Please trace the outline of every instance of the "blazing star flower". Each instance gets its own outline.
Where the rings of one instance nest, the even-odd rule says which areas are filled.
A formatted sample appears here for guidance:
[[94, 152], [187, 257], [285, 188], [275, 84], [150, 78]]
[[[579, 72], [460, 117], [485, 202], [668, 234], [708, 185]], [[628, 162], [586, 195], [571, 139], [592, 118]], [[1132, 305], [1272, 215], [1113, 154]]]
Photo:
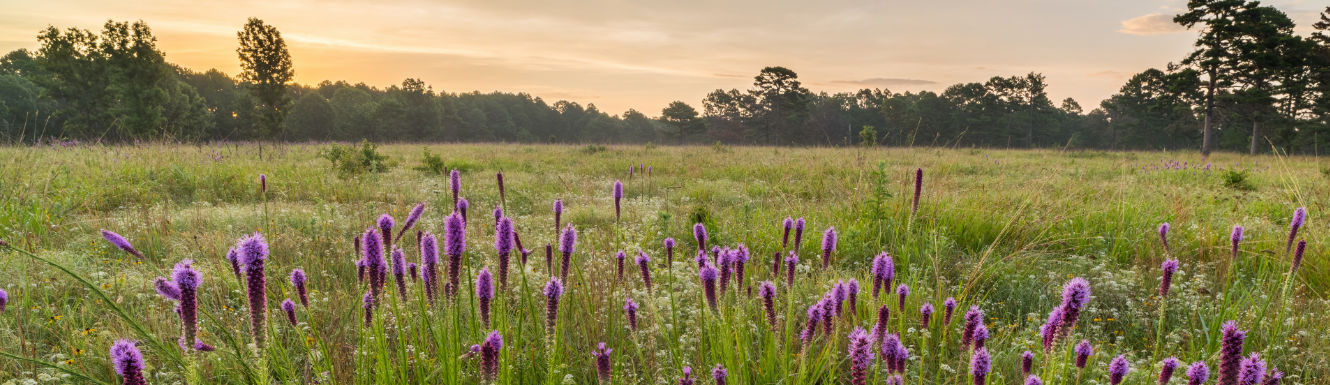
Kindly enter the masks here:
[[694, 380], [691, 376], [691, 367], [685, 366], [682, 370], [682, 376], [680, 380], [679, 385], [694, 385]]
[[1116, 385], [1120, 384], [1125, 376], [1129, 373], [1130, 369], [1129, 364], [1124, 355], [1120, 355], [1111, 360], [1109, 367], [1109, 376], [1111, 385]]
[[403, 251], [399, 248], [395, 247], [392, 256], [392, 269], [399, 294], [402, 298], [404, 302], [407, 298], [406, 279], [406, 263]]
[[364, 310], [364, 322], [366, 327], [371, 326], [373, 318], [374, 298], [371, 292], [367, 291], [364, 295], [362, 299], [362, 307]]
[[630, 331], [637, 331], [637, 312], [639, 305], [630, 298], [627, 298], [624, 307], [629, 323]]
[[859, 292], [859, 282], [855, 279], [850, 279], [846, 284], [845, 288], [846, 288], [847, 299], [849, 310], [851, 314], [857, 314], [857, 296]]
[[143, 258], [143, 255], [132, 246], [128, 240], [116, 233], [105, 229], [101, 229], [101, 234], [105, 240], [115, 247], [139, 258]]
[[667, 258], [667, 267], [672, 267], [674, 251], [675, 244], [675, 240], [672, 238], [666, 238], [663, 242], [666, 250]]
[[1306, 241], [1300, 239], [1295, 250], [1291, 265], [1290, 273], [1296, 273], [1302, 261], [1306, 246]]
[[410, 229], [418, 222], [425, 208], [425, 202], [419, 202], [409, 213], [407, 219], [397, 236], [398, 240]]
[[514, 237], [513, 224], [510, 218], [504, 217], [499, 219], [496, 226], [495, 237], [496, 237], [495, 246], [498, 256], [498, 263], [499, 285], [500, 288], [506, 287], [507, 278], [509, 267], [509, 256], [513, 248], [513, 241]]
[[978, 326], [982, 324], [983, 316], [983, 311], [977, 306], [971, 306], [970, 310], [969, 310], [964, 317], [966, 322], [963, 329], [962, 336], [962, 345], [968, 347], [972, 345], [975, 332]]
[[849, 360], [851, 364], [850, 373], [851, 383], [854, 385], [867, 385], [867, 374], [872, 363], [873, 357], [872, 347], [873, 342], [864, 329], [856, 327], [849, 335]]
[[991, 370], [991, 356], [985, 348], [979, 348], [973, 352], [971, 361], [970, 370], [974, 385], [984, 385], [987, 377]]
[[500, 171], [496, 173], [497, 186], [500, 194], [501, 200], [505, 200], [506, 193], [505, 189], [503, 173]]
[[909, 293], [909, 289], [908, 285], [904, 284], [900, 284], [896, 290], [898, 297], [898, 311], [903, 313], [906, 302], [906, 299]]
[[5, 312], [5, 308], [9, 300], [9, 294], [4, 290], [0, 288], [0, 314], [3, 314]]
[[705, 250], [707, 241], [707, 231], [705, 227], [702, 223], [696, 223], [693, 228], [694, 236], [699, 250]]
[[1064, 337], [1069, 334], [1079, 317], [1081, 310], [1087, 305], [1091, 295], [1090, 285], [1088, 281], [1080, 277], [1076, 277], [1064, 284], [1063, 291], [1063, 301], [1061, 306], [1061, 310], [1063, 318], [1057, 329], [1057, 336]]
[[901, 361], [899, 355], [902, 349], [900, 347], [901, 343], [898, 335], [894, 333], [885, 336], [880, 343], [879, 349], [882, 357], [882, 361], [886, 364], [889, 373], [902, 372], [901, 368], [897, 366]]
[[595, 350], [591, 353], [595, 357], [597, 373], [600, 383], [605, 384], [611, 383], [611, 367], [610, 356], [612, 349], [606, 348], [606, 344], [604, 342], [600, 342]]
[[295, 306], [294, 302], [289, 299], [284, 299], [280, 306], [285, 313], [289, 322], [294, 327], [297, 323], [295, 312]]
[[944, 324], [950, 324], [954, 311], [957, 306], [957, 302], [953, 297], [949, 297], [943, 301], [944, 313]]
[[1170, 259], [1164, 261], [1161, 265], [1162, 273], [1160, 290], [1160, 294], [1163, 298], [1168, 296], [1173, 276], [1176, 272], [1178, 268], [1178, 261], [1175, 259]]
[[117, 374], [123, 378], [122, 385], [143, 385], [147, 384], [142, 372], [145, 366], [142, 355], [137, 347], [135, 342], [125, 339], [121, 339], [114, 343], [110, 349], [109, 353], [113, 368]]
[[296, 290], [299, 301], [301, 302], [303, 306], [308, 307], [308, 298], [306, 284], [306, 280], [307, 280], [305, 272], [301, 269], [294, 269], [290, 275], [290, 282]]
[[266, 174], [260, 174], [259, 176], [260, 182], [261, 192], [266, 193], [267, 187], [266, 178]]
[[490, 322], [490, 308], [491, 302], [494, 297], [494, 285], [492, 276], [488, 268], [482, 268], [478, 274], [475, 281], [475, 294], [478, 300], [483, 328], [489, 328]]
[[267, 302], [266, 289], [265, 262], [268, 255], [268, 245], [262, 234], [258, 233], [241, 238], [235, 246], [239, 251], [241, 264], [245, 266], [251, 323], [251, 330], [253, 341], [261, 352], [266, 346], [266, 326]]
[[1041, 380], [1038, 376], [1034, 375], [1028, 375], [1027, 373], [1026, 381], [1025, 379], [1024, 385], [1042, 385], [1042, 381]]
[[776, 286], [769, 281], [764, 281], [759, 284], [759, 296], [762, 300], [769, 325], [774, 332], [777, 327], [776, 314], [774, 304], [774, 297], [776, 293]]
[[1171, 379], [1175, 371], [1181, 363], [1176, 357], [1170, 357], [1162, 361], [1162, 363], [1158, 383], [1161, 385], [1166, 385]]
[[794, 282], [796, 266], [800, 260], [795, 252], [791, 251], [789, 255], [785, 260], [787, 268], [786, 275], [787, 286], [793, 287]]
[[827, 293], [822, 299], [820, 303], [823, 308], [822, 311], [823, 319], [822, 323], [826, 335], [831, 336], [834, 329], [833, 317], [836, 316], [835, 311], [835, 299], [833, 293]]
[[822, 260], [823, 269], [827, 269], [829, 266], [831, 253], [836, 250], [837, 235], [834, 227], [829, 227], [824, 233], [822, 241], [822, 249], [823, 253]]
[[782, 223], [783, 229], [782, 245], [782, 249], [787, 249], [789, 244], [790, 233], [792, 229], [793, 225], [793, 219], [787, 216]]
[[230, 264], [232, 271], [234, 275], [239, 282], [243, 280], [241, 273], [239, 262], [239, 257], [234, 247], [232, 247], [227, 253], [226, 257]]
[[560, 252], [562, 253], [561, 270], [561, 279], [566, 281], [570, 268], [571, 256], [574, 252], [577, 238], [577, 230], [570, 224], [562, 231], [560, 246]]
[[562, 282], [558, 277], [551, 277], [549, 281], [544, 288], [544, 294], [547, 298], [546, 315], [546, 326], [549, 332], [553, 332], [557, 318], [559, 300], [563, 293], [564, 289]]
[[459, 200], [461, 184], [460, 183], [460, 172], [456, 169], [450, 170], [449, 181], [450, 189], [452, 193], [453, 203], [456, 209]]
[[1238, 385], [1260, 385], [1266, 370], [1266, 362], [1260, 358], [1258, 353], [1254, 352], [1246, 359], [1242, 360], [1240, 370], [1237, 381]]
[[805, 227], [805, 219], [801, 218], [796, 219], [794, 229], [795, 227], [794, 249], [796, 251], [800, 248], [802, 237], [803, 232]]
[[500, 351], [503, 345], [502, 337], [498, 331], [496, 330], [490, 332], [481, 345], [481, 365], [486, 377], [492, 384], [497, 378], [499, 367], [498, 359]]
[[1198, 361], [1189, 366], [1188, 370], [1185, 373], [1189, 380], [1187, 385], [1202, 385], [1209, 379], [1209, 369], [1204, 362]]
[[1087, 363], [1089, 358], [1093, 353], [1093, 349], [1088, 340], [1083, 340], [1074, 347], [1075, 359], [1075, 366], [1080, 369], [1084, 369]]
[[1232, 385], [1237, 384], [1241, 367], [1244, 340], [1247, 332], [1239, 329], [1235, 321], [1230, 320], [1223, 323], [1221, 327], [1221, 347], [1218, 366], [1218, 377], [1217, 381], [1219, 385]]
[[986, 326], [982, 323], [980, 323], [974, 332], [972, 338], [973, 344], [975, 348], [983, 348], [987, 339], [989, 338], [989, 332]]
[[615, 255], [616, 263], [616, 282], [623, 279], [624, 271], [624, 262], [626, 255], [623, 250], [619, 250]]
[[721, 364], [717, 364], [712, 373], [715, 385], [726, 385], [727, 381], [728, 373], [725, 368]]
[[561, 218], [564, 208], [562, 200], [556, 199], [553, 203], [554, 222], [555, 226], [556, 232], [561, 228]]
[[873, 277], [873, 297], [877, 298], [880, 291], [884, 289], [889, 290], [891, 283], [894, 278], [894, 261], [888, 253], [882, 252], [874, 258], [870, 269], [870, 273]]
[[1286, 245], [1286, 253], [1289, 252], [1299, 230], [1304, 224], [1306, 216], [1306, 211], [1305, 207], [1298, 207], [1295, 211], [1289, 227], [1289, 233]]
[[461, 264], [461, 258], [465, 250], [465, 222], [460, 216], [455, 213], [448, 216], [445, 221], [444, 248], [445, 252], [448, 257], [449, 269], [449, 292], [447, 293], [450, 297], [456, 294], [459, 287]]
[[425, 232], [420, 243], [421, 263], [423, 270], [421, 275], [424, 283], [426, 295], [430, 303], [433, 303], [438, 287], [438, 249], [436, 237], [429, 232]]
[[887, 334], [890, 317], [889, 305], [884, 304], [878, 309], [876, 321], [872, 330], [871, 334], [874, 340], [881, 344], [885, 341]]
[[384, 258], [384, 252], [381, 235], [375, 230], [371, 229], [364, 232], [362, 244], [364, 246], [362, 252], [362, 260], [369, 276], [370, 290], [376, 299], [379, 298], [384, 286], [386, 282], [386, 266], [387, 262]]
[[[1236, 259], [1238, 255], [1239, 248], [1239, 244], [1243, 238], [1243, 234], [1244, 230], [1242, 226], [1234, 226], [1230, 238], [1232, 246], [1232, 258]], [[1219, 379], [1223, 379], [1222, 373]], [[1222, 385], [1231, 385], [1229, 384], [1219, 384]]]
[[1050, 311], [1046, 322], [1041, 326], [1040, 331], [1044, 348], [1046, 354], [1051, 352], [1052, 348], [1057, 341], [1058, 326], [1063, 318], [1061, 307], [1057, 307]]
[[388, 214], [385, 213], [380, 216], [377, 222], [380, 232], [383, 238], [384, 248], [386, 250], [392, 250], [393, 239], [392, 235], [395, 224], [394, 218]]
[[1028, 376], [1032, 371], [1034, 359], [1034, 353], [1027, 350], [1022, 355], [1021, 369], [1023, 376]]
[[197, 291], [202, 279], [201, 274], [192, 268], [192, 260], [186, 259], [175, 265], [172, 274], [173, 281], [171, 285], [177, 289], [179, 305], [177, 309], [182, 322], [182, 341], [197, 341]]
[[708, 305], [713, 312], [718, 311], [716, 301], [716, 290], [717, 270], [710, 266], [704, 266], [699, 269], [699, 277], [704, 289], [705, 297]]
[[1159, 235], [1162, 243], [1165, 249], [1166, 253], [1171, 254], [1170, 246], [1169, 245], [1167, 236], [1170, 229], [1170, 224], [1166, 222], [1160, 225], [1158, 229]]
[[923, 173], [922, 168], [917, 168], [916, 170], [914, 182], [914, 193], [912, 203], [912, 208], [911, 215], [914, 215], [917, 211], [922, 190]]
[[621, 200], [623, 196], [623, 186], [620, 181], [616, 180], [614, 184], [612, 193], [615, 205], [616, 221], [620, 219], [621, 205]]
[[1276, 368], [1272, 368], [1262, 383], [1262, 385], [1279, 385], [1282, 381], [1283, 373]]
[[412, 262], [407, 264], [408, 275], [411, 279], [413, 284], [419, 279], [419, 275], [418, 266], [416, 262]]
[[635, 262], [638, 266], [643, 283], [649, 293], [652, 291], [652, 282], [650, 272], [650, 257], [644, 252], [639, 252], [639, 255], [635, 258]]
[[921, 324], [921, 328], [927, 329], [929, 325], [932, 316], [934, 312], [934, 309], [932, 305], [928, 303], [926, 303], [920, 306]]
[[469, 201], [463, 197], [458, 200], [455, 206], [456, 212], [460, 213], [463, 222], [466, 222], [468, 218], [467, 214], [469, 207]]
[[806, 328], [803, 332], [800, 338], [804, 349], [806, 350], [815, 336], [818, 322], [823, 318], [821, 303], [815, 303], [809, 307], [806, 313], [807, 315], [807, 321]]
[[550, 275], [554, 275], [552, 264], [553, 258], [553, 246], [549, 243], [547, 243], [544, 248], [545, 252], [545, 259], [547, 271]]
[[731, 259], [734, 265], [734, 269], [736, 276], [736, 287], [738, 287], [746, 285], [745, 276], [745, 266], [750, 257], [748, 248], [742, 244], [739, 244]]
[[157, 277], [154, 282], [154, 288], [158, 294], [168, 299], [178, 301], [180, 300], [180, 291], [177, 285], [173, 282], [163, 277]]
[[716, 264], [719, 268], [719, 290], [721, 295], [724, 295], [728, 287], [732, 270], [732, 263], [730, 250], [727, 248], [717, 254]]
[[515, 243], [516, 247], [520, 254], [520, 262], [524, 267], [528, 261], [528, 257], [533, 251], [525, 248], [521, 240], [520, 233], [515, 230], [513, 232], [513, 239]]

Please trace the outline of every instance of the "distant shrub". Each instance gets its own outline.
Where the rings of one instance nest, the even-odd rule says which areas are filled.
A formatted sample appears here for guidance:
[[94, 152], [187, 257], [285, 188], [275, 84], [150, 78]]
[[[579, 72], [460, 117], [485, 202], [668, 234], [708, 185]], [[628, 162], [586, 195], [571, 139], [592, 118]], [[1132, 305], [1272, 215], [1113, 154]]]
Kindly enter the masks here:
[[652, 142], [648, 141], [644, 146], [645, 150], [650, 151], [657, 149], [657, 145]]
[[867, 147], [871, 147], [877, 145], [877, 133], [874, 127], [870, 125], [864, 125], [862, 129], [859, 133], [861, 146]]
[[720, 141], [716, 141], [712, 147], [713, 151], [720, 153], [727, 153], [732, 151], [729, 146], [724, 144]]
[[353, 146], [345, 146], [335, 143], [331, 144], [328, 148], [320, 151], [320, 156], [329, 160], [333, 168], [340, 174], [344, 176], [359, 174], [367, 172], [384, 172], [397, 165], [389, 157], [377, 151], [377, 146], [367, 140], [363, 140], [358, 149]]
[[1225, 187], [1243, 191], [1248, 191], [1255, 190], [1255, 186], [1253, 185], [1248, 173], [1246, 170], [1226, 170], [1222, 175], [1223, 183]]
[[589, 144], [579, 150], [581, 153], [589, 155], [600, 153], [608, 150], [606, 146], [594, 144]]
[[445, 174], [455, 169], [461, 172], [466, 172], [478, 168], [477, 164], [459, 160], [445, 160], [440, 156], [431, 152], [427, 148], [423, 150], [421, 164], [414, 168], [415, 170], [429, 174], [433, 174], [440, 175]]

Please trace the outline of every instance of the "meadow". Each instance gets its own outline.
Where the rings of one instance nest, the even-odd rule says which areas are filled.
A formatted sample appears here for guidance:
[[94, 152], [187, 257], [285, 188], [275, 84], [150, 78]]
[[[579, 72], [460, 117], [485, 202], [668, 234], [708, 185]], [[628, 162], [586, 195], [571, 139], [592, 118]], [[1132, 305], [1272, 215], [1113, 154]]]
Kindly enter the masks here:
[[[1171, 356], [1180, 363], [1169, 383], [1188, 383], [1192, 363], [1204, 362], [1210, 373], [1207, 383], [1239, 383], [1224, 371], [1264, 366], [1262, 383], [1281, 372], [1283, 384], [1330, 383], [1330, 266], [1325, 258], [1330, 165], [1316, 158], [1216, 154], [1204, 165], [1193, 152], [1079, 152], [973, 149], [585, 146], [494, 144], [381, 145], [367, 158], [356, 145], [331, 151], [326, 144], [60, 145], [0, 148], [0, 288], [8, 294], [0, 319], [0, 384], [122, 384], [126, 350], [108, 351], [122, 338], [141, 354], [145, 383], [267, 384], [714, 384], [1026, 384], [1031, 374], [1046, 384], [1155, 384]], [[182, 296], [197, 304], [197, 338], [209, 351], [183, 348]], [[424, 284], [427, 233], [437, 238], [439, 266], [432, 285]], [[550, 276], [562, 275], [562, 250], [572, 249], [557, 306], [550, 305]], [[457, 195], [469, 202], [465, 222], [450, 218], [455, 209], [449, 171], [459, 174]], [[266, 276], [262, 296], [252, 303], [253, 259]], [[501, 257], [508, 221], [523, 244]], [[1167, 296], [1161, 294], [1162, 263], [1177, 260]], [[122, 235], [140, 257], [112, 245], [100, 230]], [[873, 281], [883, 281], [882, 252], [891, 258], [890, 278], [879, 296]], [[1300, 267], [1293, 267], [1292, 240], [1307, 241]], [[1301, 206], [1308, 219], [1290, 239], [1290, 221]], [[390, 240], [376, 235], [384, 214], [393, 217]], [[308, 305], [289, 276], [302, 268]], [[802, 219], [803, 233], [786, 235], [785, 218]], [[378, 242], [400, 246], [405, 267], [386, 248], [364, 246]], [[1076, 363], [1081, 340], [1093, 347], [1083, 366]], [[263, 323], [253, 324], [251, 303], [264, 304]], [[334, 167], [329, 154], [362, 159]], [[707, 233], [700, 262], [695, 226]], [[404, 226], [419, 203], [424, 209], [410, 230]], [[563, 247], [569, 226], [576, 230], [575, 246]], [[651, 287], [643, 277], [640, 256], [646, 255]], [[499, 284], [499, 265], [507, 258], [506, 284]], [[1028, 375], [1021, 365], [1026, 351], [1034, 356]], [[923, 177], [915, 207], [916, 171]], [[259, 233], [267, 253], [254, 251]], [[1168, 222], [1166, 249], [1159, 229]], [[834, 248], [824, 240], [834, 227]], [[227, 259], [235, 248], [240, 267]]]

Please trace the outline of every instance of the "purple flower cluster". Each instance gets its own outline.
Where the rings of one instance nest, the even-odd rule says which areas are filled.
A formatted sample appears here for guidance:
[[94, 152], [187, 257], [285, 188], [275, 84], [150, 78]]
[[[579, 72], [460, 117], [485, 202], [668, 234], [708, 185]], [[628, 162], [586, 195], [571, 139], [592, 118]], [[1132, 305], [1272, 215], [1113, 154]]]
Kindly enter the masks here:
[[873, 259], [870, 269], [870, 273], [873, 277], [873, 297], [878, 298], [880, 290], [889, 290], [895, 275], [893, 258], [886, 252], [882, 252]]

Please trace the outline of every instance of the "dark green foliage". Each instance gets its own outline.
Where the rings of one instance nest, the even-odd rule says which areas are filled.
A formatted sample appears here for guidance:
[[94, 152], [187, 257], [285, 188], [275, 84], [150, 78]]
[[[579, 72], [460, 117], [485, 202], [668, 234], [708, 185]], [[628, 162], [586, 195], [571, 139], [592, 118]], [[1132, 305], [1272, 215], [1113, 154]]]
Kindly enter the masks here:
[[254, 106], [258, 118], [257, 122], [261, 135], [270, 139], [281, 137], [284, 120], [292, 99], [286, 89], [294, 73], [292, 63], [284, 41], [277, 29], [257, 18], [250, 18], [241, 31], [237, 32], [240, 47], [237, 49], [242, 69], [240, 78], [246, 82], [257, 102]]
[[429, 174], [436, 175], [443, 175], [453, 170], [457, 170], [460, 172], [467, 172], [478, 168], [478, 165], [464, 160], [454, 160], [444, 161], [441, 156], [430, 152], [427, 147], [423, 152], [420, 164], [413, 169]]
[[1243, 191], [1250, 191], [1255, 190], [1255, 186], [1252, 183], [1249, 173], [1245, 170], [1225, 170], [1222, 175], [1223, 185], [1228, 188]]
[[346, 146], [335, 143], [330, 144], [328, 148], [320, 152], [320, 156], [330, 161], [333, 168], [343, 177], [370, 172], [377, 173], [386, 171], [396, 166], [396, 162], [392, 160], [387, 156], [377, 151], [377, 146], [367, 140], [363, 140], [358, 149], [354, 146]]

